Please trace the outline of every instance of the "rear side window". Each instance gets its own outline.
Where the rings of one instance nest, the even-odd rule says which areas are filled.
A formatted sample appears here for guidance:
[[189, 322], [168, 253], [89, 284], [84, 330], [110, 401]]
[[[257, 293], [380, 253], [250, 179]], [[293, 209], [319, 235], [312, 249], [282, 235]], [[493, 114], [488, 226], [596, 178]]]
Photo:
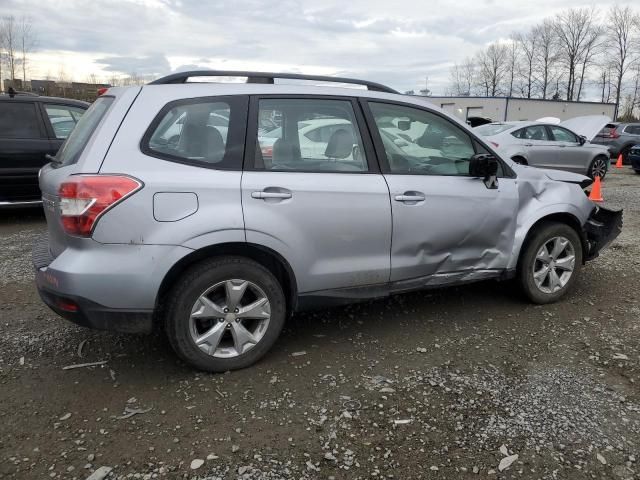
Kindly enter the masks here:
[[39, 127], [39, 121], [34, 103], [21, 103], [2, 102], [0, 105], [0, 138], [26, 139], [41, 138], [41, 133]]
[[629, 134], [636, 135], [640, 135], [640, 126], [634, 125], [630, 125], [626, 127], [625, 128], [624, 132]]
[[100, 97], [89, 107], [79, 120], [61, 147], [56, 156], [59, 163], [64, 166], [77, 163], [80, 156], [92, 135], [113, 102], [114, 97]]
[[244, 138], [244, 127], [246, 123], [247, 100], [242, 97], [208, 97], [202, 98], [181, 100], [167, 104], [160, 112], [152, 123], [142, 142], [142, 150], [146, 154], [163, 159], [219, 169], [241, 169]]
[[59, 139], [66, 139], [84, 113], [83, 109], [75, 107], [59, 105], [48, 104], [44, 106], [55, 135]]

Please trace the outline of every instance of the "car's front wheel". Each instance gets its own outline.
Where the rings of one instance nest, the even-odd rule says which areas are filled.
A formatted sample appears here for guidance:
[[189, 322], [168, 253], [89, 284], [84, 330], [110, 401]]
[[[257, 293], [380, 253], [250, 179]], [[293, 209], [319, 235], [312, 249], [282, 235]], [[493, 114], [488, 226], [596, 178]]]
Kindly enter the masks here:
[[518, 269], [518, 276], [519, 282], [524, 292], [531, 301], [540, 304], [552, 303], [564, 295], [575, 282], [582, 264], [582, 244], [580, 238], [574, 229], [565, 224], [557, 223], [547, 223], [540, 226], [526, 242], [520, 258]]
[[240, 257], [224, 257], [205, 261], [188, 270], [174, 286], [166, 311], [165, 326], [169, 341], [178, 355], [194, 367], [211, 372], [221, 372], [250, 366], [266, 354], [278, 337], [284, 324], [286, 313], [286, 305], [282, 288], [273, 274], [259, 264], [249, 259]]
[[589, 167], [588, 176], [593, 179], [597, 176], [602, 180], [603, 180], [607, 173], [608, 169], [608, 165], [610, 162], [608, 158], [603, 156], [597, 156], [591, 163]]

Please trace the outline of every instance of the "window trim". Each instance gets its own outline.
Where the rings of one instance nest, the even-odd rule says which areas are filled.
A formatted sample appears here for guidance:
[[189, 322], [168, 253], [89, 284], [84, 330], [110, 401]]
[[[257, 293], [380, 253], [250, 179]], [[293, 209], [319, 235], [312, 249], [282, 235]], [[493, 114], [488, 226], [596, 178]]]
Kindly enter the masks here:
[[45, 128], [48, 136], [50, 140], [64, 141], [67, 138], [58, 138], [55, 133], [55, 129], [48, 114], [47, 110], [47, 106], [49, 106], [67, 109], [71, 118], [74, 122], [74, 129], [78, 122], [72, 114], [70, 109], [72, 108], [85, 111], [86, 112], [87, 108], [83, 108], [76, 105], [66, 104], [55, 102], [50, 102], [39, 102], [41, 106], [41, 112], [43, 116]]
[[440, 112], [421, 105], [410, 103], [378, 98], [368, 97], [359, 97], [359, 101], [363, 110], [366, 122], [377, 153], [377, 158], [381, 171], [385, 175], [403, 175], [433, 177], [452, 177], [469, 178], [469, 175], [426, 175], [422, 173], [399, 173], [391, 172], [386, 153], [375, 119], [368, 103], [381, 103], [416, 109], [436, 116], [460, 129], [469, 137], [475, 153], [477, 154], [479, 145], [494, 156], [501, 165], [503, 174], [497, 178], [517, 178], [515, 171], [483, 140], [468, 129], [454, 122], [447, 116]]
[[[572, 131], [566, 128], [559, 125], [546, 125], [546, 127], [548, 131], [549, 136], [551, 137], [549, 141], [561, 142], [570, 143], [579, 143], [579, 135]], [[553, 132], [552, 128], [558, 128], [566, 131], [573, 135], [576, 139], [575, 141], [560, 140], [556, 138], [555, 134]]]
[[[245, 152], [243, 164], [243, 170], [247, 171], [289, 173], [313, 173], [336, 174], [381, 174], [380, 168], [369, 131], [362, 111], [356, 97], [327, 95], [293, 94], [257, 94], [250, 97], [245, 143]], [[316, 170], [290, 170], [255, 168], [255, 158], [257, 147], [259, 100], [280, 100], [286, 100], [296, 99], [303, 100], [334, 100], [351, 103], [358, 129], [362, 141], [367, 170], [361, 171], [338, 171]]]
[[[168, 102], [159, 110], [147, 128], [139, 144], [140, 150], [144, 155], [171, 162], [214, 170], [235, 171], [241, 171], [244, 158], [249, 97], [245, 95], [214, 95], [179, 99]], [[229, 104], [230, 114], [229, 125], [225, 147], [225, 155], [231, 155], [238, 156], [230, 161], [233, 165], [225, 167], [207, 162], [190, 159], [156, 151], [149, 147], [149, 142], [156, 129], [168, 112], [172, 109], [180, 106], [198, 104], [202, 103], [225, 103]], [[236, 128], [230, 128], [234, 123]]]

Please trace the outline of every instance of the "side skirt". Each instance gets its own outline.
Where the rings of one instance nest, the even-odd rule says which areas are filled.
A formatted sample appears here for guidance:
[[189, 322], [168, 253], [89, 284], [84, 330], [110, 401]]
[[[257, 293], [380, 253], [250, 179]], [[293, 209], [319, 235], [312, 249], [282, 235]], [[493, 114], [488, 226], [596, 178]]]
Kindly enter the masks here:
[[408, 292], [460, 285], [491, 279], [505, 280], [515, 277], [516, 270], [468, 270], [459, 272], [453, 272], [431, 275], [381, 284], [317, 291], [299, 294], [296, 311], [300, 311], [346, 305]]

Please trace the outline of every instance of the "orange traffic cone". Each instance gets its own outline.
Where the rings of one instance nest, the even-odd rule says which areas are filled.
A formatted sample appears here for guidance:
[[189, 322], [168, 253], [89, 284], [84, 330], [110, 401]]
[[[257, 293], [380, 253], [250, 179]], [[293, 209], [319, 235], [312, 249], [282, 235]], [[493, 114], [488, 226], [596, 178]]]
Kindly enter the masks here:
[[620, 153], [615, 164], [615, 167], [618, 168], [623, 168], [623, 158], [622, 153]]
[[591, 200], [595, 202], [600, 202], [604, 201], [603, 197], [602, 196], [601, 181], [599, 176], [596, 176], [590, 193], [588, 198]]

